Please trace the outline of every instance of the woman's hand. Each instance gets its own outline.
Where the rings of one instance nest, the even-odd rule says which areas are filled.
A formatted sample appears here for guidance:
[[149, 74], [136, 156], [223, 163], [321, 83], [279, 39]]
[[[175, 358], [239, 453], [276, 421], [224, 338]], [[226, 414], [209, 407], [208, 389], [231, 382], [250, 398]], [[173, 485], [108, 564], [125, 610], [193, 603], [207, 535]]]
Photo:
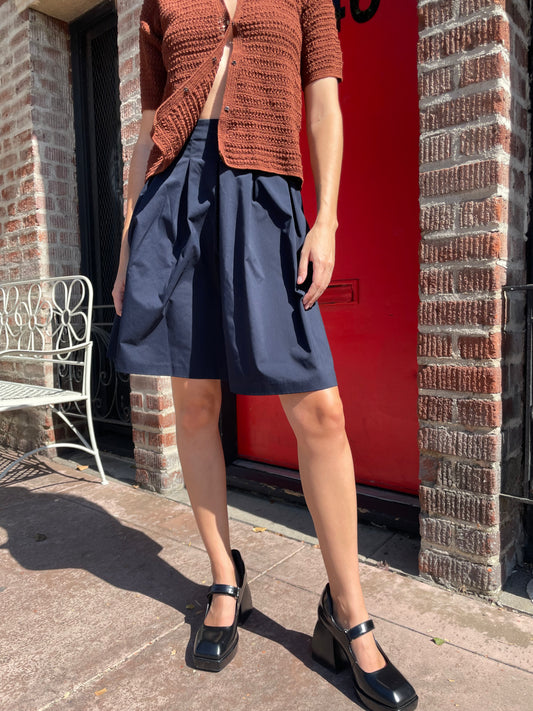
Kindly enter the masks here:
[[119, 272], [116, 278], [112, 292], [112, 294], [115, 310], [118, 316], [122, 316], [122, 309], [124, 296], [125, 286], [125, 273]]
[[330, 283], [335, 261], [335, 237], [336, 225], [323, 223], [317, 220], [307, 235], [301, 250], [298, 272], [297, 283], [304, 283], [308, 270], [309, 261], [313, 265], [313, 276], [311, 285], [303, 297], [302, 302], [306, 310], [312, 307], [322, 294]]
[[123, 237], [120, 259], [112, 294], [115, 310], [118, 316], [122, 316], [122, 310], [124, 295], [127, 268], [129, 257], [129, 245], [126, 237]]

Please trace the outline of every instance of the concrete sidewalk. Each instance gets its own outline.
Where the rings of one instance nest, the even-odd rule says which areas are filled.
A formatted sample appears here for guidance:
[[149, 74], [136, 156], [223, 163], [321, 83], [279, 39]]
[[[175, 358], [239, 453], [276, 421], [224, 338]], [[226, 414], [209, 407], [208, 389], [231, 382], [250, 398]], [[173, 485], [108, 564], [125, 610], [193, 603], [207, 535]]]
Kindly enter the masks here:
[[[325, 575], [305, 510], [278, 503], [267, 504], [257, 513], [258, 499], [243, 494], [232, 512], [233, 545], [241, 550], [247, 565], [255, 609], [241, 632], [238, 655], [228, 668], [218, 674], [196, 671], [191, 666], [192, 638], [203, 617], [206, 587], [210, 582], [209, 565], [188, 506], [115, 480], [103, 487], [92, 470], [77, 471], [73, 466], [32, 461], [13, 471], [0, 484], [0, 708], [4, 711], [33, 711], [51, 709], [134, 711], [237, 711], [241, 709], [290, 710], [356, 709], [349, 672], [334, 675], [312, 661], [309, 645]], [[533, 617], [436, 587], [394, 570], [365, 561], [394, 558], [394, 539], [389, 531], [361, 525], [362, 579], [370, 612], [376, 623], [376, 637], [418, 691], [421, 711], [452, 709], [494, 711], [524, 711], [533, 707]], [[435, 637], [446, 641], [437, 646]]]

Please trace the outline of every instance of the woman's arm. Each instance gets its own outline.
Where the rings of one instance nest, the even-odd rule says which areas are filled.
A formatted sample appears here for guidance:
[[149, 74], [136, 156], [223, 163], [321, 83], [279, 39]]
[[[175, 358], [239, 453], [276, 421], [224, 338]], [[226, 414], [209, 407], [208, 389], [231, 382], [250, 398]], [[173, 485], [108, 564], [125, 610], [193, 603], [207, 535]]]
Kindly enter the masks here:
[[315, 223], [308, 233], [301, 251], [297, 282], [302, 283], [306, 278], [309, 260], [313, 265], [313, 278], [311, 286], [303, 297], [303, 304], [306, 309], [311, 308], [330, 283], [335, 259], [335, 233], [338, 225], [337, 218], [337, 207], [343, 147], [342, 118], [338, 96], [338, 83], [335, 77], [327, 77], [312, 82], [305, 87], [304, 94], [306, 113], [307, 134], [317, 201], [317, 215]]
[[138, 138], [131, 158], [128, 183], [126, 214], [122, 237], [118, 271], [112, 294], [116, 312], [120, 316], [122, 312], [122, 307], [124, 292], [126, 273], [129, 257], [128, 231], [134, 208], [145, 181], [146, 170], [150, 153], [154, 144], [151, 138], [151, 132], [155, 114], [154, 110], [144, 110], [142, 116]]

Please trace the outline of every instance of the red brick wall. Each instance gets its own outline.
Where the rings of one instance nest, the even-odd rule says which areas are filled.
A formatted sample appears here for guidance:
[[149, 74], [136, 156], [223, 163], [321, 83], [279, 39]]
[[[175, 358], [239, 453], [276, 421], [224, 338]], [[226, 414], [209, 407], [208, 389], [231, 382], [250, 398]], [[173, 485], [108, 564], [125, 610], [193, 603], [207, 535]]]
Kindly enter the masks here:
[[520, 518], [515, 505], [500, 502], [499, 492], [521, 469], [524, 304], [517, 298], [504, 321], [501, 285], [525, 281], [524, 238], [527, 226], [526, 208], [529, 189], [527, 94], [527, 54], [530, 20], [526, 0], [431, 0], [419, 2], [420, 194], [422, 243], [420, 248], [419, 379], [421, 537], [420, 570], [423, 575], [456, 587], [496, 595], [520, 549]]
[[31, 95], [33, 132], [36, 145], [34, 160], [37, 179], [35, 183], [35, 206], [37, 214], [44, 217], [45, 242], [47, 251], [43, 265], [44, 273], [53, 276], [67, 275], [79, 272], [81, 256], [77, 198], [75, 141], [73, 117], [72, 86], [70, 54], [70, 36], [67, 24], [37, 12], [30, 12], [30, 49], [32, 61], [32, 91]]
[[[133, 375], [130, 377], [133, 437], [135, 448], [135, 460], [137, 465], [136, 478], [143, 486], [158, 491], [167, 491], [181, 486], [183, 482], [176, 442], [174, 412], [169, 378], [147, 377]], [[119, 64], [123, 156], [124, 162], [124, 189], [126, 195], [130, 160], [138, 133], [141, 114], [139, 80], [138, 38], [139, 16], [142, 0], [117, 0]]]
[[[70, 53], [68, 27], [63, 23], [31, 10], [18, 14], [11, 0], [0, 3], [0, 63], [1, 69], [0, 110], [0, 280], [4, 282], [12, 280], [73, 273], [79, 270], [80, 254], [70, 71]], [[53, 438], [52, 420], [41, 412], [27, 411], [0, 416], [0, 442], [25, 451]], [[39, 383], [45, 382], [42, 370], [22, 373], [24, 379]]]
[[41, 260], [40, 234], [34, 209], [28, 209], [28, 203], [34, 200], [33, 176], [27, 174], [27, 166], [31, 165], [33, 157], [32, 124], [30, 38], [29, 13], [17, 15], [11, 2], [4, 2], [0, 7], [0, 43], [2, 58], [2, 88], [0, 92], [0, 134], [2, 145], [0, 160], [0, 277], [1, 281], [41, 275]]
[[5, 280], [71, 273], [79, 268], [80, 252], [77, 212], [77, 199], [70, 71], [70, 53], [68, 27], [63, 23], [31, 10], [18, 15], [12, 2], [6, 1], [0, 7], [0, 33], [2, 64], [2, 78], [0, 128], [2, 155], [0, 162], [0, 186], [2, 201], [0, 208], [0, 279]]

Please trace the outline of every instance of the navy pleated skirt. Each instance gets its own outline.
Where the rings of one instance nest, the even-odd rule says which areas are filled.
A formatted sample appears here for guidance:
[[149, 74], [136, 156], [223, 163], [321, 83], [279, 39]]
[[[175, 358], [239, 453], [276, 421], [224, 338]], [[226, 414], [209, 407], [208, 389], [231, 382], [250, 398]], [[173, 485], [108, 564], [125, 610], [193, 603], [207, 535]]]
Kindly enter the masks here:
[[231, 392], [254, 395], [312, 391], [337, 385], [334, 367], [318, 304], [306, 311], [300, 301], [305, 291], [296, 284], [299, 252], [307, 231], [298, 180], [268, 173], [233, 169], [225, 165], [218, 153], [217, 120], [200, 120], [179, 156], [164, 172], [154, 175], [146, 183], [135, 206], [129, 233], [130, 249], [122, 316], [115, 318], [108, 352], [119, 372], [226, 380]]

